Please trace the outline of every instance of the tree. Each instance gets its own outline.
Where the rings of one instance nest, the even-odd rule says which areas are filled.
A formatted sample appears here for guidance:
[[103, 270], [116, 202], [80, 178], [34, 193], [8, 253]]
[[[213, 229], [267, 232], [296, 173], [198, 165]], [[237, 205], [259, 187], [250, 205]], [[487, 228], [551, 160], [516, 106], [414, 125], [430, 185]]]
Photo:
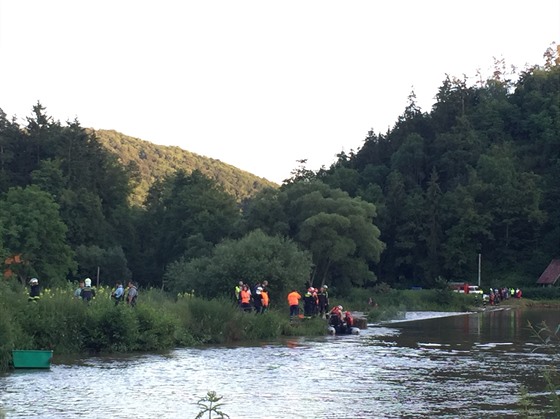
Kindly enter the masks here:
[[[139, 270], [133, 276], [142, 278], [149, 283], [156, 284], [161, 281], [166, 265], [185, 256], [206, 253], [210, 246], [218, 243], [225, 238], [230, 237], [237, 229], [240, 218], [240, 213], [234, 198], [228, 194], [214, 181], [195, 171], [190, 175], [180, 171], [155, 185], [151, 190], [147, 202], [147, 210], [138, 228], [142, 229], [143, 251], [144, 259], [149, 260], [153, 267]], [[193, 249], [192, 245], [201, 245], [200, 249]]]
[[26, 188], [11, 188], [0, 202], [0, 225], [4, 226], [3, 242], [10, 254], [20, 254], [22, 259], [26, 262], [22, 267], [22, 271], [18, 273], [19, 278], [23, 283], [29, 276], [38, 276], [47, 284], [53, 284], [65, 280], [67, 275], [76, 269], [76, 264], [73, 259], [73, 253], [66, 241], [67, 228], [60, 218], [58, 206], [47, 192], [41, 191], [37, 186], [30, 186]]
[[424, 167], [425, 165], [424, 140], [419, 134], [411, 134], [405, 138], [404, 142], [394, 154], [391, 158], [391, 166], [393, 170], [398, 170], [405, 178], [412, 187], [420, 187], [426, 175]]
[[106, 283], [113, 283], [117, 280], [125, 282], [131, 279], [131, 273], [127, 266], [127, 260], [121, 247], [115, 247], [107, 249], [103, 249], [95, 245], [91, 246], [80, 245], [76, 250], [76, 260], [78, 265], [78, 269], [77, 273], [80, 278], [88, 277], [96, 279], [98, 271], [100, 275], [100, 279]]
[[424, 241], [426, 246], [427, 258], [421, 262], [424, 268], [426, 282], [433, 284], [441, 273], [441, 243], [443, 238], [441, 214], [441, 210], [442, 193], [439, 184], [439, 178], [435, 167], [432, 171], [425, 195], [425, 228]]
[[294, 287], [301, 287], [309, 276], [311, 266], [310, 255], [305, 251], [300, 250], [297, 245], [291, 240], [277, 236], [270, 236], [258, 229], [237, 240], [227, 240], [217, 245], [210, 256], [187, 260], [183, 258], [169, 264], [164, 279], [165, 287], [175, 292], [182, 292], [194, 290], [196, 295], [211, 298], [222, 296], [233, 296], [234, 287], [240, 279], [250, 284], [255, 284], [264, 280], [268, 280], [272, 288], [272, 297], [277, 303], [286, 291]]
[[[314, 270], [311, 281], [314, 285], [320, 285], [328, 281], [329, 286], [345, 283], [348, 278], [354, 286], [376, 282], [371, 265], [377, 263], [385, 245], [379, 240], [380, 232], [373, 222], [376, 215], [376, 209], [374, 205], [359, 198], [351, 198], [346, 192], [331, 188], [322, 182], [314, 180], [283, 185], [275, 198], [275, 204], [282, 208], [274, 213], [281, 214], [283, 227], [287, 222], [286, 234], [309, 250], [313, 256]], [[247, 225], [260, 225], [259, 217], [269, 217], [270, 213], [260, 212], [250, 212], [245, 215], [249, 217]], [[356, 271], [355, 267], [361, 264], [367, 268]], [[270, 224], [275, 222], [267, 218]]]

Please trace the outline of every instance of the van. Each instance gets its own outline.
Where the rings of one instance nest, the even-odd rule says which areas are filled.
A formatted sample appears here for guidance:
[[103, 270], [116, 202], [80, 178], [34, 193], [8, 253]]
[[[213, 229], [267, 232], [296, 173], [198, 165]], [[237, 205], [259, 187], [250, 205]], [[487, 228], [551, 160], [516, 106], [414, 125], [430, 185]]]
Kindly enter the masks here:
[[469, 287], [468, 285], [468, 293], [471, 294], [483, 294], [483, 291], [478, 286], [474, 285], [470, 285]]

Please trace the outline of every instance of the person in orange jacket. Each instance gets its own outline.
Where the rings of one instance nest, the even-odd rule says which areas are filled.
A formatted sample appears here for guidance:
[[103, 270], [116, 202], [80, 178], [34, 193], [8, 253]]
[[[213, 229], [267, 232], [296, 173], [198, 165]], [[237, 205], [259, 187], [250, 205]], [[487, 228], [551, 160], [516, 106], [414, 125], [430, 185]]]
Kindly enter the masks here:
[[251, 294], [247, 285], [244, 285], [240, 291], [240, 295], [241, 309], [246, 312], [250, 312], [252, 310], [251, 303]]
[[299, 313], [299, 301], [302, 297], [301, 296], [297, 291], [296, 289], [293, 289], [291, 293], [288, 294], [287, 298], [290, 309], [290, 317], [297, 316]]
[[261, 292], [262, 302], [262, 308], [261, 313], [267, 312], [269, 304], [269, 300], [268, 291], [265, 289], [264, 288]]

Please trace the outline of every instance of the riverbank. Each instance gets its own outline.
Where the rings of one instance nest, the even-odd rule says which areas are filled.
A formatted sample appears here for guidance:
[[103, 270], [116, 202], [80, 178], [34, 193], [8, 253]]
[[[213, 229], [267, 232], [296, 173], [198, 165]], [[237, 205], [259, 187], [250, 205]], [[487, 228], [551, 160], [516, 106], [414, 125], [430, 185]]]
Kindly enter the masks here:
[[[12, 349], [49, 349], [58, 354], [99, 354], [166, 351], [173, 348], [192, 347], [208, 344], [226, 344], [273, 339], [283, 336], [318, 336], [327, 333], [324, 319], [314, 318], [291, 322], [284, 297], [272, 298], [272, 309], [264, 314], [242, 312], [233, 301], [227, 299], [206, 300], [186, 294], [171, 296], [155, 289], [143, 290], [136, 307], [115, 303], [110, 297], [110, 289], [105, 287], [98, 288], [96, 299], [88, 304], [74, 298], [72, 288], [44, 290], [41, 300], [29, 303], [24, 290], [0, 284], [0, 372], [10, 368]], [[331, 305], [343, 305], [346, 310], [363, 312], [367, 324], [404, 318], [406, 312], [416, 311], [449, 312], [470, 312], [484, 307], [480, 298], [439, 290], [395, 290], [386, 287], [375, 290], [353, 290], [348, 297], [342, 298], [332, 294], [330, 298]], [[560, 307], [560, 301], [535, 301], [524, 299], [508, 300], [501, 306], [524, 307]]]

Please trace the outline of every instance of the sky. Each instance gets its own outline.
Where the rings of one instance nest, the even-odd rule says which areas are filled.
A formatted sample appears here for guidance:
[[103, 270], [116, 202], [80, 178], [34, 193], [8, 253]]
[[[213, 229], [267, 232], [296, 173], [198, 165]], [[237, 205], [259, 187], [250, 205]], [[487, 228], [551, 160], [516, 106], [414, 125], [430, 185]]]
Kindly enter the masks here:
[[495, 58], [522, 69], [527, 65], [544, 64], [543, 53], [554, 42], [560, 42], [560, 0], [511, 1], [351, 0], [254, 0], [0, 0], [0, 109], [23, 125], [38, 100], [47, 110], [48, 115], [63, 123], [77, 119], [84, 128], [111, 129], [158, 144], [177, 146], [194, 153], [214, 158], [280, 184], [306, 158], [306, 169], [316, 170], [335, 162], [337, 153], [359, 150], [370, 128], [377, 133], [387, 133], [403, 112], [412, 90], [422, 111], [430, 111], [437, 91], [447, 74], [475, 81], [477, 69], [487, 76], [492, 70]]

